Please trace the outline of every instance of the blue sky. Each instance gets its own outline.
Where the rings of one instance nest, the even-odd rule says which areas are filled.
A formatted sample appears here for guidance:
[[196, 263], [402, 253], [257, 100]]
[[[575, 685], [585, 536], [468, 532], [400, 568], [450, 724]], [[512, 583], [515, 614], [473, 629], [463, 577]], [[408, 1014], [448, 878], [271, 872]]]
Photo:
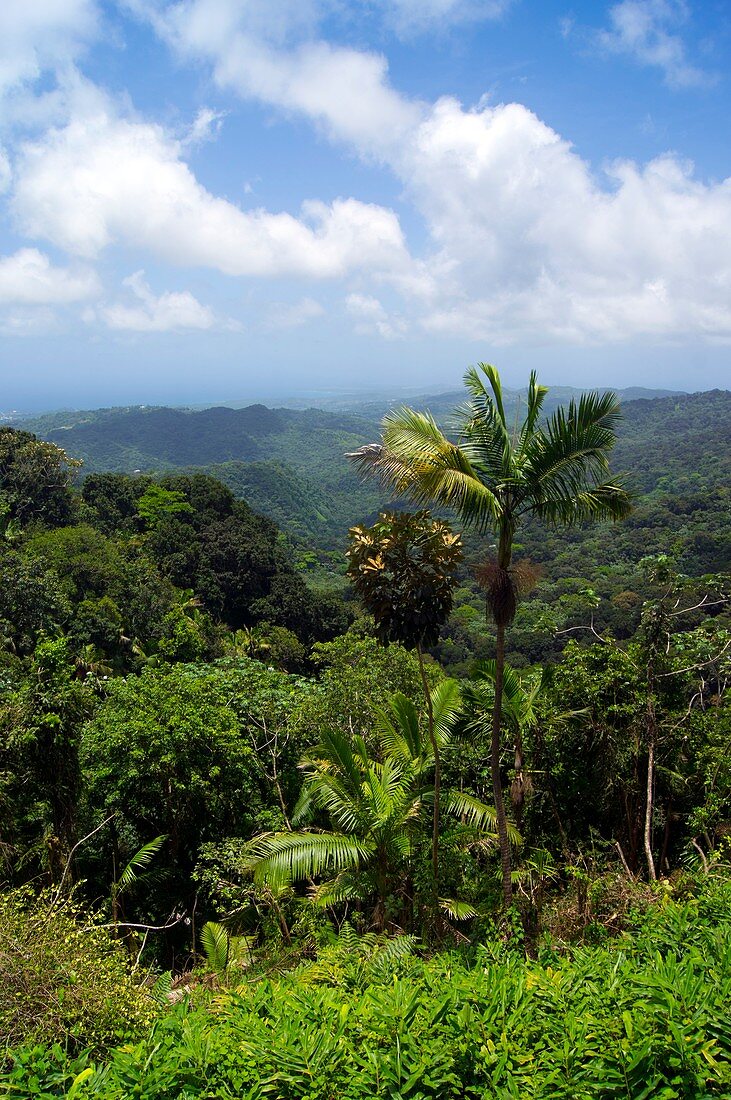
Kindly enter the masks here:
[[127, 403], [224, 401], [332, 389], [454, 384], [470, 361], [493, 361], [510, 384], [521, 384], [533, 365], [548, 384], [665, 386], [690, 390], [729, 385], [731, 355], [731, 162], [729, 82], [731, 7], [727, 2], [670, 0], [565, 3], [554, 0], [431, 0], [29, 0], [0, 5], [0, 410]]

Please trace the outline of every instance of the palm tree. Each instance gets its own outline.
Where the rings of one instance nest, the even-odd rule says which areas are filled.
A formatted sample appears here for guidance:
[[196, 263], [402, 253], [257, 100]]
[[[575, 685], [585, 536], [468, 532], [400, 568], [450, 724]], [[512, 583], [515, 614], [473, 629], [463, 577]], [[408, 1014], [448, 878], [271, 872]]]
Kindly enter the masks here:
[[[322, 879], [313, 889], [312, 900], [323, 906], [349, 901], [367, 902], [376, 899], [370, 923], [379, 930], [387, 923], [387, 899], [400, 893], [423, 826], [423, 812], [433, 800], [433, 790], [425, 784], [433, 763], [432, 746], [422, 738], [417, 708], [407, 697], [398, 694], [379, 718], [378, 731], [382, 752], [380, 758], [371, 753], [361, 736], [350, 738], [338, 731], [325, 732], [321, 744], [304, 758], [305, 783], [292, 819], [297, 831], [266, 834], [252, 841], [249, 861], [256, 881], [276, 886], [298, 881]], [[464, 793], [447, 791], [444, 808], [461, 819], [465, 843], [489, 840], [495, 817], [493, 808]], [[438, 741], [445, 745], [457, 714], [460, 693], [454, 680], [446, 680], [432, 691], [434, 724]], [[449, 899], [439, 899], [443, 908], [453, 916], [473, 915], [464, 906]], [[331, 829], [317, 829], [309, 826], [318, 810], [330, 816]]]
[[414, 514], [393, 512], [382, 513], [374, 526], [356, 525], [349, 530], [348, 565], [347, 574], [365, 608], [373, 615], [380, 641], [385, 645], [394, 641], [417, 651], [434, 765], [434, 788], [432, 834], [432, 872], [437, 895], [439, 876], [439, 836], [441, 805], [441, 767], [439, 743], [435, 730], [431, 692], [426, 673], [423, 648], [437, 642], [440, 629], [448, 618], [452, 608], [455, 570], [462, 557], [461, 536], [453, 533], [447, 522], [433, 519], [427, 511]]
[[506, 629], [514, 619], [522, 572], [512, 562], [514, 535], [522, 519], [530, 515], [555, 526], [605, 519], [618, 520], [628, 513], [631, 499], [619, 483], [604, 480], [620, 414], [614, 393], [589, 393], [559, 409], [541, 424], [541, 410], [548, 389], [538, 385], [535, 371], [530, 374], [525, 419], [512, 430], [507, 422], [499, 373], [492, 365], [480, 364], [467, 370], [464, 380], [470, 398], [457, 413], [457, 442], [448, 439], [431, 415], [405, 408], [389, 413], [382, 422], [382, 442], [364, 447], [350, 456], [363, 472], [378, 475], [385, 483], [420, 506], [435, 505], [454, 510], [466, 526], [496, 533], [496, 556], [485, 564], [480, 576], [487, 593], [487, 609], [496, 626], [495, 693], [492, 719], [490, 761], [501, 854], [501, 873], [505, 906], [512, 904], [511, 855], [501, 781], [501, 729]]

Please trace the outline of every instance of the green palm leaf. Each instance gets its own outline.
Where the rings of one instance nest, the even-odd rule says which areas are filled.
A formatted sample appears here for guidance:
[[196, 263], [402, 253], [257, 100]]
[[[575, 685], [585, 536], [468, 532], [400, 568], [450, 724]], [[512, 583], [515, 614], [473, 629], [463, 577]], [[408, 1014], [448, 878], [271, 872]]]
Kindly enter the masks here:
[[140, 872], [146, 870], [167, 839], [167, 834], [157, 837], [140, 848], [130, 860], [119, 877], [116, 884], [116, 894], [119, 895], [133, 885], [138, 879]]
[[262, 836], [253, 842], [250, 848], [255, 881], [276, 885], [316, 877], [322, 874], [357, 868], [369, 859], [373, 852], [373, 843], [340, 833], [290, 832]]
[[209, 968], [217, 973], [222, 973], [228, 965], [230, 940], [229, 933], [225, 927], [213, 921], [209, 921], [204, 924], [201, 930], [201, 943]]
[[[460, 791], [450, 790], [445, 800], [445, 807], [448, 812], [465, 820], [468, 824], [483, 830], [489, 830], [494, 831], [497, 819], [495, 807], [487, 804], [470, 794]], [[517, 845], [523, 842], [519, 831], [508, 821], [508, 832], [511, 842]]]
[[457, 920], [465, 920], [474, 918], [477, 914], [477, 910], [473, 906], [466, 902], [457, 899], [439, 898], [439, 907], [452, 919]]

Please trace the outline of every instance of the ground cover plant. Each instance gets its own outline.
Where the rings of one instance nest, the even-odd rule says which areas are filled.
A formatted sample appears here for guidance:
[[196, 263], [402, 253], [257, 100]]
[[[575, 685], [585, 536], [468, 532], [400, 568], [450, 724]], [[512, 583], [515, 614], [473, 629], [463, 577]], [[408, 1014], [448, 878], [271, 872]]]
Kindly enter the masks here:
[[31, 1046], [12, 1055], [3, 1081], [13, 1096], [102, 1096], [109, 1100], [173, 1100], [271, 1097], [275, 1100], [346, 1100], [497, 1097], [501, 1100], [607, 1100], [611, 1098], [685, 1100], [728, 1096], [731, 1090], [731, 1030], [727, 1011], [731, 990], [731, 883], [714, 876], [695, 897], [658, 899], [630, 931], [602, 946], [578, 946], [562, 952], [545, 942], [535, 958], [526, 957], [519, 945], [490, 940], [475, 949], [420, 959], [409, 946], [403, 953], [373, 941], [359, 951], [359, 937], [347, 928], [316, 964], [305, 964], [289, 975], [251, 980], [162, 1014], [146, 1038], [110, 1050], [99, 1060]]

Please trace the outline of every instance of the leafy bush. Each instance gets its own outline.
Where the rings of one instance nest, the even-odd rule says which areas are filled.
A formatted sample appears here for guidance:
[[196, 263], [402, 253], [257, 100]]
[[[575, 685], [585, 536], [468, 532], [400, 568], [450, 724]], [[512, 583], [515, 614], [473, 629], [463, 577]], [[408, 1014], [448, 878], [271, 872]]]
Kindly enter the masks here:
[[62, 1044], [76, 1050], [100, 1050], [125, 1038], [139, 1036], [152, 1020], [152, 1002], [141, 987], [133, 981], [124, 953], [104, 928], [84, 917], [72, 900], [57, 901], [49, 891], [37, 897], [27, 888], [0, 895], [0, 1033], [9, 1045]]

